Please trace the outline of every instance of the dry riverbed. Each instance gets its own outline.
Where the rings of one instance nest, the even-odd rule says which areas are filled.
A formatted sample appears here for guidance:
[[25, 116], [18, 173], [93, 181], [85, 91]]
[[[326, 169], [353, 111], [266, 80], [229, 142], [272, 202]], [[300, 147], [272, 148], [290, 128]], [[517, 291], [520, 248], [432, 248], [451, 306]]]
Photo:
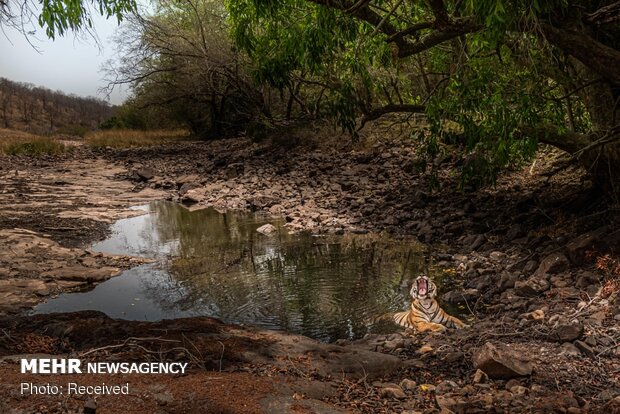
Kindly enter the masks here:
[[561, 155], [542, 151], [535, 165], [502, 177], [496, 188], [460, 193], [449, 155], [435, 161], [439, 187], [432, 187], [429, 175], [418, 172], [415, 148], [405, 140], [350, 149], [281, 148], [240, 139], [206, 143], [177, 143], [163, 147], [93, 151], [80, 147], [66, 155], [48, 159], [0, 158], [0, 290], [5, 312], [29, 306], [56, 292], [84, 287], [114, 275], [120, 269], [139, 263], [140, 259], [89, 253], [88, 245], [104, 236], [111, 221], [141, 213], [128, 207], [163, 198], [186, 202], [191, 209], [208, 207], [259, 210], [284, 218], [290, 231], [344, 233], [387, 232], [396, 235], [413, 235], [434, 247], [434, 266], [455, 273], [455, 281], [441, 299], [469, 308], [471, 329], [439, 336], [371, 335], [355, 343], [321, 344], [303, 337], [225, 325], [206, 317], [150, 323], [115, 321], [94, 312], [2, 318], [0, 346], [3, 408], [17, 412], [80, 412], [87, 398], [49, 399], [20, 397], [10, 385], [21, 382], [14, 354], [88, 355], [100, 359], [144, 359], [191, 360], [191, 375], [178, 378], [133, 378], [135, 394], [128, 399], [98, 399], [99, 412], [458, 412], [620, 412], [620, 309], [617, 247], [619, 243], [618, 207], [598, 196], [580, 172], [569, 168], [551, 176]]

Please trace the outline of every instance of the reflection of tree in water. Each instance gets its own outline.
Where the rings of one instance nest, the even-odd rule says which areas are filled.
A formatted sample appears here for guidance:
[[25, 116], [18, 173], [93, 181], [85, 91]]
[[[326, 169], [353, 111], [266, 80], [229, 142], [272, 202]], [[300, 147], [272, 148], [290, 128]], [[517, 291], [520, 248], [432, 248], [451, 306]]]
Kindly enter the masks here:
[[193, 310], [197, 313], [218, 316], [227, 321], [257, 324], [273, 328], [279, 328], [327, 340], [364, 335], [369, 320], [381, 313], [402, 308], [404, 300], [399, 286], [403, 280], [412, 279], [420, 268], [420, 246], [408, 241], [401, 242], [376, 236], [315, 237], [308, 235], [288, 235], [284, 228], [273, 237], [266, 237], [254, 231], [266, 221], [251, 214], [233, 213], [220, 214], [211, 209], [192, 212], [172, 203], [157, 205], [157, 229], [159, 239], [166, 243], [178, 239], [178, 256], [171, 260], [168, 267], [172, 279], [164, 286], [150, 286], [149, 292], [164, 308], [172, 309]]

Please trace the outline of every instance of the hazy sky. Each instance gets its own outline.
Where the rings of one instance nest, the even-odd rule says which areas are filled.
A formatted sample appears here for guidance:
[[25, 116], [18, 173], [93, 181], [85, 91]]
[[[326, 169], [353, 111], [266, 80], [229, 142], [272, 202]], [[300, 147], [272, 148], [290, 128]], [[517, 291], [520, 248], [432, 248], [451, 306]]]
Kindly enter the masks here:
[[[82, 96], [94, 96], [105, 100], [104, 94], [97, 93], [100, 87], [105, 86], [104, 75], [100, 70], [103, 63], [114, 56], [115, 48], [110, 38], [118, 26], [115, 17], [108, 20], [100, 16], [94, 16], [94, 28], [100, 40], [100, 48], [92, 38], [80, 39], [69, 33], [62, 37], [57, 37], [54, 41], [47, 39], [42, 30], [38, 31], [36, 38], [30, 37], [31, 42], [38, 48], [39, 52], [30, 45], [23, 35], [4, 27], [5, 34], [0, 31], [0, 48], [2, 55], [0, 62], [0, 76], [16, 81], [29, 83]], [[122, 102], [127, 93], [126, 89], [121, 91], [116, 90], [110, 98], [110, 102], [116, 104]]]

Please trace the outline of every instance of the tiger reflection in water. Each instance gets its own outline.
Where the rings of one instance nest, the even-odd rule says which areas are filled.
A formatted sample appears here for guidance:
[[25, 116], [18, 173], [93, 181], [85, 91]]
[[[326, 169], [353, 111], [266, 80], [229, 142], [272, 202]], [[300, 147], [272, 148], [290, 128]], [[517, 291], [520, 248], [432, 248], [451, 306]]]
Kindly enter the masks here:
[[436, 285], [426, 276], [419, 276], [413, 283], [410, 294], [413, 299], [410, 310], [393, 314], [393, 320], [398, 324], [407, 328], [413, 329], [418, 332], [442, 332], [449, 328], [460, 329], [470, 327], [457, 318], [447, 314], [439, 305], [435, 298], [437, 291]]

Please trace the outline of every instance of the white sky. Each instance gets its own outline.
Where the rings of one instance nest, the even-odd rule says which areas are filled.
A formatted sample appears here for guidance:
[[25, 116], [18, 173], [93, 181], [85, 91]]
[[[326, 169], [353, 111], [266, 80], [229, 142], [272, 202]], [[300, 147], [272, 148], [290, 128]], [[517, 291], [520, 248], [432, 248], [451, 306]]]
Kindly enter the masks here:
[[[21, 34], [4, 27], [4, 33], [0, 32], [0, 49], [2, 56], [0, 60], [0, 76], [15, 81], [24, 82], [46, 87], [53, 90], [60, 90], [68, 94], [72, 93], [81, 96], [93, 96], [103, 99], [107, 98], [97, 90], [106, 85], [101, 68], [103, 63], [114, 57], [115, 48], [111, 41], [111, 37], [117, 27], [117, 21], [114, 17], [107, 20], [103, 17], [98, 15], [93, 16], [94, 28], [100, 40], [100, 47], [93, 39], [85, 36], [83, 40], [68, 32], [64, 37], [58, 37], [53, 41], [47, 38], [43, 31], [39, 29], [35, 37], [31, 36], [29, 38], [39, 51], [35, 50]], [[120, 103], [126, 98], [127, 90], [120, 90], [116, 88], [110, 99], [111, 103], [116, 104]]]

